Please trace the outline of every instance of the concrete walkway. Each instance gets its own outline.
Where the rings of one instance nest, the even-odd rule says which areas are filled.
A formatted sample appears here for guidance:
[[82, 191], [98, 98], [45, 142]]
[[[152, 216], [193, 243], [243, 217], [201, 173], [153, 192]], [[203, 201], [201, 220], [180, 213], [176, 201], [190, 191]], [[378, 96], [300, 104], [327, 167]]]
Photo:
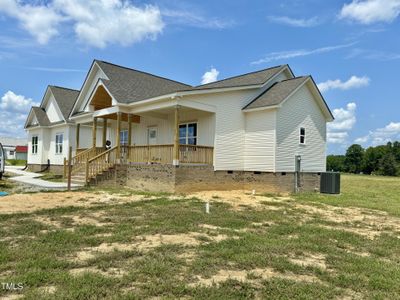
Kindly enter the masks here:
[[[67, 190], [67, 183], [63, 182], [53, 182], [40, 179], [43, 174], [23, 171], [23, 167], [19, 166], [6, 166], [4, 171], [18, 175], [18, 176], [14, 177], [10, 177], [9, 180], [10, 180], [38, 187], [44, 190]], [[84, 186], [77, 184], [71, 184], [71, 189], [78, 189]]]

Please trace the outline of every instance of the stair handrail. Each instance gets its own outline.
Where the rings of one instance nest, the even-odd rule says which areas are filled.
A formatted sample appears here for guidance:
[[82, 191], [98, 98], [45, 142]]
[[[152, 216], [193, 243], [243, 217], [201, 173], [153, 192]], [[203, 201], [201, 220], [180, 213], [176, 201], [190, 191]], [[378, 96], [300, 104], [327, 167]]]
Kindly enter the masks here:
[[114, 165], [117, 159], [116, 155], [113, 155], [114, 151], [116, 153], [118, 149], [118, 146], [114, 146], [114, 147], [99, 154], [92, 158], [87, 158], [85, 166], [85, 174], [86, 182], [89, 182], [90, 179], [96, 176], [102, 172], [105, 171]]

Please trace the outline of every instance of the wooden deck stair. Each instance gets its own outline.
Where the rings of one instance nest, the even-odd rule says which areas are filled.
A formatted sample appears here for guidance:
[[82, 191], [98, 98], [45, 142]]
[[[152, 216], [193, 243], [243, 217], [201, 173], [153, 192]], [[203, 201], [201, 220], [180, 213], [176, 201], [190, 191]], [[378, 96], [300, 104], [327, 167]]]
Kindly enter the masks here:
[[[92, 180], [96, 180], [98, 176], [102, 176], [110, 172], [114, 167], [117, 161], [117, 154], [118, 146], [105, 151], [101, 148], [91, 148], [77, 154], [71, 161], [71, 182], [86, 185], [92, 181]], [[64, 175], [67, 179], [67, 169], [68, 161], [65, 161], [64, 166]]]

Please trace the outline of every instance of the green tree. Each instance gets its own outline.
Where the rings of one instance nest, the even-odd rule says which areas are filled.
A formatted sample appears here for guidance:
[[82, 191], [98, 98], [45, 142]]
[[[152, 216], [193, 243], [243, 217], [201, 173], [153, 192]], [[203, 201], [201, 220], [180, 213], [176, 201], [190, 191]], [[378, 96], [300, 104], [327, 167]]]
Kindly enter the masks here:
[[379, 166], [380, 168], [379, 162], [382, 157], [387, 153], [387, 147], [385, 146], [378, 146], [376, 147], [370, 147], [365, 151], [363, 164], [362, 171], [367, 174], [370, 174], [379, 171]]
[[343, 155], [328, 155], [327, 158], [327, 171], [345, 172], [345, 156]]
[[393, 143], [393, 146], [392, 151], [394, 155], [397, 162], [400, 163], [400, 142], [398, 141], [397, 141]]
[[397, 163], [395, 157], [391, 152], [387, 152], [381, 159], [379, 162], [379, 172], [381, 175], [390, 176], [396, 176], [397, 174]]
[[362, 169], [364, 154], [364, 150], [362, 146], [358, 144], [353, 144], [347, 149], [345, 157], [345, 163], [346, 171], [352, 173], [360, 173]]

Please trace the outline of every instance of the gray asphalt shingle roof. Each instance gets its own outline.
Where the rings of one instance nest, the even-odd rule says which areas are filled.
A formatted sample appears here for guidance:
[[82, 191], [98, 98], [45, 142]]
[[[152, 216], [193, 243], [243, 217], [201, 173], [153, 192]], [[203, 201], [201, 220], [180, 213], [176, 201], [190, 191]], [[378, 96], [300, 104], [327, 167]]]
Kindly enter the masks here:
[[68, 120], [69, 115], [77, 98], [79, 94], [79, 92], [80, 91], [71, 89], [55, 86], [49, 86], [53, 94], [58, 106], [59, 107], [61, 112], [65, 119], [66, 120]]
[[37, 121], [40, 126], [49, 126], [51, 123], [44, 109], [40, 107], [34, 107], [36, 106], [32, 107], [33, 112], [36, 117]]
[[101, 61], [96, 60], [96, 62], [100, 67], [109, 79], [110, 80], [102, 80], [108, 90], [119, 103], [131, 103], [171, 93], [191, 88], [191, 86], [189, 85], [147, 73]]
[[197, 90], [208, 89], [221, 88], [236, 87], [254, 85], [260, 85], [266, 82], [278, 73], [288, 65], [281, 65], [249, 73], [228, 78], [210, 83], [202, 85], [197, 86], [189, 90]]
[[311, 76], [306, 76], [302, 77], [298, 77], [281, 81], [274, 84], [269, 88], [258, 96], [246, 106], [242, 109], [251, 109], [278, 105], [288, 97], [292, 92], [306, 81]]

